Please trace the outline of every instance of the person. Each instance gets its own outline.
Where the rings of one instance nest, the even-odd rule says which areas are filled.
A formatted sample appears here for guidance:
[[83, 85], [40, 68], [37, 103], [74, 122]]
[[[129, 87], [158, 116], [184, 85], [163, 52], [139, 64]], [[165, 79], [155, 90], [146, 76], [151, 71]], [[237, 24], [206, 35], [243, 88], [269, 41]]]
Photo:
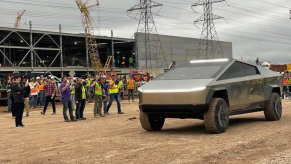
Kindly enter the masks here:
[[[31, 91], [29, 84], [26, 88], [25, 86], [24, 93], [24, 106], [26, 113], [26, 117], [29, 117], [29, 103], [30, 89]], [[24, 84], [28, 81], [26, 80], [28, 79], [24, 78], [22, 83]]]
[[135, 82], [132, 78], [132, 76], [130, 76], [130, 80], [129, 78], [127, 87], [128, 91], [128, 102], [130, 102], [130, 96], [132, 96], [132, 103], [134, 100], [134, 96]]
[[101, 82], [104, 92], [105, 95], [103, 96], [106, 96], [106, 100], [104, 102], [103, 100], [104, 112], [104, 116], [106, 114], [107, 108], [107, 104], [109, 96], [108, 93], [108, 87], [109, 87], [107, 83], [106, 85], [106, 76], [105, 75], [101, 77]]
[[76, 104], [76, 108], [75, 115], [77, 120], [85, 120], [88, 118], [84, 118], [84, 117], [83, 113], [85, 108], [86, 102], [86, 89], [83, 84], [81, 76], [79, 79], [78, 77], [77, 83], [75, 87], [75, 94]]
[[95, 91], [94, 94], [94, 108], [93, 110], [95, 119], [97, 116], [98, 113], [100, 117], [105, 117], [105, 115], [103, 115], [102, 110], [102, 96], [104, 92], [103, 87], [99, 80], [99, 76], [97, 74], [95, 77], [95, 81], [91, 86], [91, 88], [95, 88], [94, 91]]
[[11, 111], [12, 104], [11, 95], [11, 88], [12, 80], [10, 76], [9, 75], [6, 87], [7, 91], [8, 106], [8, 113], [11, 113], [12, 109]]
[[45, 115], [49, 102], [51, 102], [53, 110], [53, 115], [57, 114], [56, 113], [55, 101], [56, 87], [55, 83], [52, 82], [51, 77], [47, 77], [47, 81], [44, 86], [44, 88], [46, 95], [44, 108], [42, 112], [40, 113], [44, 115]]
[[23, 93], [26, 86], [27, 87], [29, 85], [27, 81], [24, 86], [21, 83], [21, 76], [19, 75], [15, 75], [14, 77], [15, 83], [12, 84], [12, 90], [14, 98], [14, 104], [16, 109], [15, 122], [17, 128], [23, 128], [24, 126], [22, 122], [24, 107], [24, 97]]
[[91, 96], [91, 87], [90, 86], [93, 79], [91, 78], [91, 74], [88, 74], [88, 78], [84, 81], [86, 81], [86, 85], [87, 97], [87, 101], [90, 101], [91, 99], [90, 94]]
[[[73, 114], [71, 98], [70, 85], [71, 84], [67, 82], [67, 77], [65, 76], [63, 77], [62, 78], [62, 82], [60, 86], [62, 100], [63, 106], [63, 115], [65, 122], [76, 121], [78, 121], [74, 118]], [[67, 112], [68, 108], [69, 110], [70, 120], [68, 119]]]
[[43, 77], [37, 77], [36, 80], [37, 78], [37, 82], [39, 91], [38, 95], [39, 103], [40, 107], [43, 107], [44, 106], [45, 98], [44, 84], [44, 80]]
[[73, 112], [76, 108], [75, 107], [75, 85], [76, 85], [74, 81], [73, 81], [71, 77], [69, 77], [69, 83], [71, 84], [70, 86], [71, 98], [72, 106]]
[[118, 85], [117, 76], [113, 75], [112, 78], [112, 79], [109, 83], [109, 87], [110, 101], [107, 107], [106, 114], [107, 115], [109, 114], [109, 110], [114, 100], [115, 99], [117, 103], [118, 113], [119, 114], [124, 114], [121, 110], [121, 108], [120, 101], [118, 97], [119, 97], [118, 94], [119, 96], [118, 91]]
[[11, 81], [12, 79], [11, 84], [11, 93], [10, 97], [11, 101], [11, 106], [12, 118], [14, 118], [16, 114], [16, 110], [14, 102], [14, 96], [12, 90], [12, 86], [15, 82], [14, 78], [15, 77], [11, 76]]
[[37, 83], [36, 83], [34, 78], [31, 78], [31, 82], [29, 83], [30, 89], [30, 107], [33, 108], [33, 107], [36, 108], [37, 106], [38, 89]]

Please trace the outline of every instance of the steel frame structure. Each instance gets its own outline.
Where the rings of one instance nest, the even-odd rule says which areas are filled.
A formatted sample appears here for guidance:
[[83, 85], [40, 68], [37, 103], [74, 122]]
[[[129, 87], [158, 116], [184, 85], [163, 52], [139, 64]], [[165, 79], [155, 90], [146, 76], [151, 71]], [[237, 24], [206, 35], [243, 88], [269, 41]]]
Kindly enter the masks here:
[[[4, 62], [10, 63], [8, 67], [0, 67], [0, 71], [15, 72], [23, 71], [26, 72], [34, 71], [45, 72], [53, 72], [60, 71], [63, 76], [63, 71], [67, 72], [74, 68], [75, 71], [88, 72], [93, 72], [94, 70], [90, 65], [88, 59], [86, 62], [87, 67], [76, 67], [72, 66], [64, 67], [63, 63], [63, 41], [66, 42], [66, 40], [63, 40], [63, 37], [71, 37], [84, 38], [84, 43], [86, 40], [85, 34], [81, 34], [63, 33], [61, 25], [59, 25], [59, 32], [32, 30], [32, 25], [30, 21], [30, 25], [29, 29], [20, 29], [4, 27], [0, 27], [0, 31], [4, 31], [8, 32], [0, 41], [0, 56], [4, 56], [5, 59]], [[36, 50], [44, 50], [52, 52], [56, 52], [54, 57], [52, 61], [48, 63], [40, 63], [45, 67], [36, 67], [35, 58], [41, 61], [44, 61]], [[9, 57], [6, 52], [12, 50], [10, 49], [29, 50], [23, 57], [17, 65], [14, 65], [14, 61], [9, 59]], [[114, 46], [115, 42], [134, 42], [134, 39], [121, 38], [117, 38], [112, 36], [110, 37], [101, 36], [103, 37], [93, 36], [93, 38], [105, 40], [106, 42], [111, 41], [112, 46], [111, 53], [114, 54]], [[22, 40], [24, 45], [18, 46], [14, 45], [10, 45], [7, 41], [12, 34], [16, 36], [17, 35]], [[37, 47], [36, 44], [45, 39], [44, 37], [48, 39], [52, 43], [54, 44], [56, 48]], [[21, 65], [27, 57], [30, 57], [31, 65], [28, 67], [22, 67]], [[60, 63], [61, 63], [60, 67], [54, 67], [53, 65], [60, 55]], [[36, 38], [33, 34], [40, 34], [40, 36]], [[59, 37], [60, 39], [56, 41], [56, 37]], [[86, 47], [86, 51], [88, 52], [88, 47], [83, 46]]]

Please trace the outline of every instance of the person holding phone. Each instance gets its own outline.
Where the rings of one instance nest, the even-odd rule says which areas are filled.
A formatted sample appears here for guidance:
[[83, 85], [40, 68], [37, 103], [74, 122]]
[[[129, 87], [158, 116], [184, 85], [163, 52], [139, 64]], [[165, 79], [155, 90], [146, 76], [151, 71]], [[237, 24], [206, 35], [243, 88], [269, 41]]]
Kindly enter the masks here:
[[16, 128], [23, 128], [24, 126], [22, 122], [23, 115], [24, 109], [24, 94], [25, 86], [26, 88], [29, 84], [27, 81], [24, 86], [22, 85], [21, 76], [19, 75], [15, 75], [14, 77], [15, 83], [12, 84], [12, 90], [14, 98], [14, 103], [16, 110], [15, 116], [15, 120]]

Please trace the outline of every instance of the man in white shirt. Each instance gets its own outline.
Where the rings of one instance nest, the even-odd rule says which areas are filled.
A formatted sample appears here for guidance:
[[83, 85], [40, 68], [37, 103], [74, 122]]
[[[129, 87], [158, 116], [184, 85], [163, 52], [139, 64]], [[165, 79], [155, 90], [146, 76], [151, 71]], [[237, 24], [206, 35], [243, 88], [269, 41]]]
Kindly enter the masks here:
[[38, 92], [38, 86], [34, 78], [31, 78], [31, 82], [29, 83], [30, 89], [30, 107], [33, 108], [33, 107], [36, 108], [37, 106], [37, 102], [38, 94], [39, 90]]

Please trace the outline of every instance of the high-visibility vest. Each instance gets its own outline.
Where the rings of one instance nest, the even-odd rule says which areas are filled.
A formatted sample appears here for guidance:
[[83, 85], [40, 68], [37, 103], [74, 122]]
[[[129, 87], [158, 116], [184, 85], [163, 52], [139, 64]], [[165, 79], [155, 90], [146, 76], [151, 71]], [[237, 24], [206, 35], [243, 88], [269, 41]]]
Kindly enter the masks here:
[[92, 79], [90, 78], [85, 79], [87, 80], [86, 86], [90, 86]]
[[283, 80], [283, 84], [287, 84], [288, 82], [288, 81], [285, 77]]
[[123, 87], [123, 83], [121, 79], [118, 84], [118, 88], [121, 89]]
[[134, 89], [135, 85], [135, 81], [131, 79], [128, 81], [128, 85], [127, 88], [130, 89]]
[[109, 89], [109, 93], [111, 94], [118, 93], [118, 85], [115, 84], [114, 81], [111, 80], [109, 83], [111, 86], [112, 82], [113, 84]]
[[96, 81], [95, 90], [95, 95], [102, 95], [102, 90], [101, 85], [97, 82]]
[[30, 90], [30, 92], [31, 94], [39, 92], [38, 91], [38, 89], [36, 84], [35, 83], [31, 83], [34, 87], [34, 88]]
[[39, 90], [42, 91], [44, 90], [44, 83], [41, 81], [39, 84]]
[[83, 100], [86, 99], [86, 91], [84, 86], [82, 86], [82, 98]]
[[73, 82], [71, 89], [71, 94], [75, 94], [75, 84]]

